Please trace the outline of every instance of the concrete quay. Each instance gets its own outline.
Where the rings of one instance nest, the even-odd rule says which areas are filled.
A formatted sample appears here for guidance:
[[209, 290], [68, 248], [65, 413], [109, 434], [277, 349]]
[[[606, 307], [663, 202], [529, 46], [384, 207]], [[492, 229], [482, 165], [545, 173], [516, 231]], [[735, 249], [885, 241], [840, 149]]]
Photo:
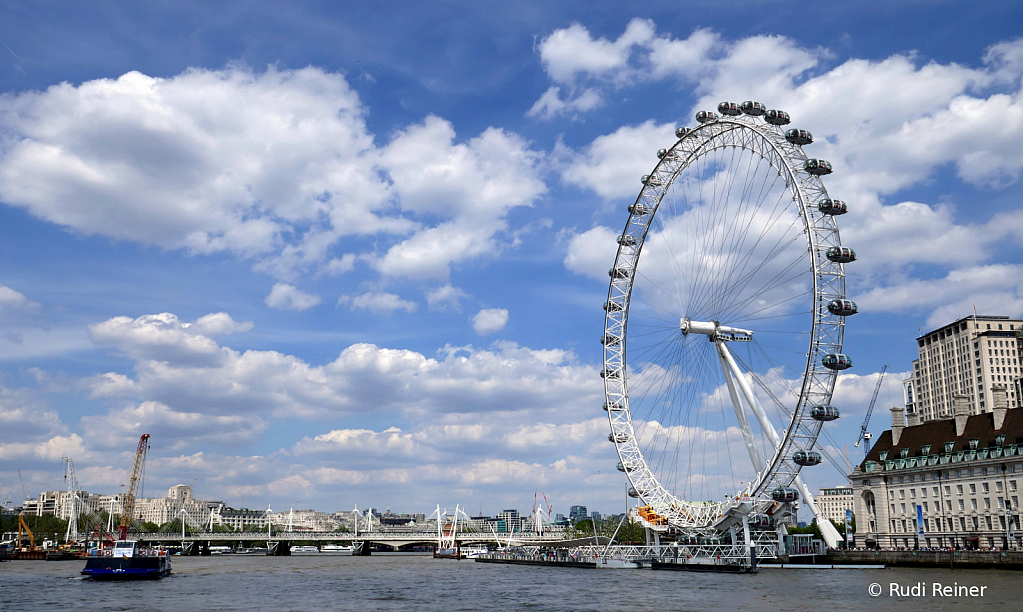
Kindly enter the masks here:
[[977, 550], [858, 550], [847, 551], [839, 550], [832, 550], [825, 556], [816, 557], [816, 563], [840, 565], [881, 564], [890, 567], [932, 567], [972, 569], [1006, 569], [1023, 570], [1023, 551]]

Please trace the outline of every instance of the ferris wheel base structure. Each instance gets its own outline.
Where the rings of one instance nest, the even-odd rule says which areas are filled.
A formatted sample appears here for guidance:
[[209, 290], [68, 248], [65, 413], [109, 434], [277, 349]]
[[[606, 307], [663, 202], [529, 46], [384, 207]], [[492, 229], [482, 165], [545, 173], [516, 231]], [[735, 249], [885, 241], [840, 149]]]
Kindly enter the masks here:
[[841, 243], [836, 217], [848, 212], [847, 204], [830, 196], [820, 178], [833, 172], [829, 161], [808, 158], [801, 148], [814, 142], [808, 130], [780, 128], [790, 122], [789, 114], [749, 100], [741, 104], [722, 102], [717, 113], [700, 111], [696, 128], [679, 127], [675, 145], [658, 151], [654, 170], [641, 178], [642, 186], [618, 243], [605, 309], [604, 366], [605, 408], [620, 461], [618, 467], [629, 479], [629, 495], [642, 500], [651, 528], [658, 531], [669, 527], [691, 534], [730, 531], [774, 523], [781, 534], [798, 501], [813, 511], [825, 543], [834, 548], [843, 539], [817, 505], [799, 470], [822, 463], [815, 444], [824, 424], [839, 418], [839, 410], [830, 405], [838, 371], [851, 367], [851, 359], [842, 353], [845, 319], [859, 311], [845, 293], [845, 265], [856, 260], [856, 252]]

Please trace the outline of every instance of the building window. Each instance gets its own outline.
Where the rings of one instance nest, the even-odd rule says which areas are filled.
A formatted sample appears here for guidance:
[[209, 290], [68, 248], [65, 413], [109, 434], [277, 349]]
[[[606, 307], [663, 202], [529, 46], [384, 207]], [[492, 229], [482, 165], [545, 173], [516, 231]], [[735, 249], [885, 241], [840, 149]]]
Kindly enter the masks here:
[[970, 500], [971, 504], [971, 509], [975, 510], [978, 509], [978, 505], [977, 500], [978, 499], [974, 498]]

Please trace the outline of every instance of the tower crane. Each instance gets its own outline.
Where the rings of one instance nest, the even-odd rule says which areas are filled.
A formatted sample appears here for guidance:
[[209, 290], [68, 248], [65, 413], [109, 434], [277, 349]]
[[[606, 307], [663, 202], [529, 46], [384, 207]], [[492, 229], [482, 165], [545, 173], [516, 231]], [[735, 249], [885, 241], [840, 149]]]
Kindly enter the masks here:
[[864, 457], [865, 459], [869, 451], [869, 441], [872, 436], [867, 429], [876, 400], [878, 396], [881, 384], [888, 366], [884, 365], [881, 370], [870, 402], [867, 410], [866, 415], [856, 442], [854, 446], [857, 447], [864, 441]]
[[123, 507], [119, 525], [118, 536], [118, 540], [125, 540], [127, 536], [134, 510], [138, 486], [141, 479], [148, 447], [149, 434], [143, 434], [140, 438], [135, 456], [127, 493], [123, 502]]

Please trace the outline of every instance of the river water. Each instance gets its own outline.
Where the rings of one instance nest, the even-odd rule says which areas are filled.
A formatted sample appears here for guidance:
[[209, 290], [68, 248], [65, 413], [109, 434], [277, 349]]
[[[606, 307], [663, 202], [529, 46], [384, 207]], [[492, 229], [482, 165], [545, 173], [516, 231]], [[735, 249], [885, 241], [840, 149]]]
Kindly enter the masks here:
[[[926, 569], [844, 570], [764, 569], [756, 575], [733, 575], [643, 570], [600, 570], [503, 565], [436, 559], [427, 554], [386, 553], [363, 557], [324, 555], [281, 557], [242, 555], [173, 558], [173, 575], [163, 580], [125, 583], [84, 581], [78, 576], [84, 561], [13, 561], [0, 564], [0, 610], [24, 612], [39, 610], [143, 610], [150, 611], [261, 610], [272, 612], [331, 610], [392, 611], [528, 610], [535, 611], [671, 611], [746, 610], [772, 612], [795, 610], [854, 611], [911, 610], [1023, 610], [1020, 586], [1023, 573], [1002, 570]], [[984, 587], [982, 596], [939, 596], [932, 591], [934, 584]], [[907, 589], [923, 582], [923, 596], [891, 596], [891, 583]], [[881, 586], [881, 595], [872, 598], [868, 590], [873, 582]]]

